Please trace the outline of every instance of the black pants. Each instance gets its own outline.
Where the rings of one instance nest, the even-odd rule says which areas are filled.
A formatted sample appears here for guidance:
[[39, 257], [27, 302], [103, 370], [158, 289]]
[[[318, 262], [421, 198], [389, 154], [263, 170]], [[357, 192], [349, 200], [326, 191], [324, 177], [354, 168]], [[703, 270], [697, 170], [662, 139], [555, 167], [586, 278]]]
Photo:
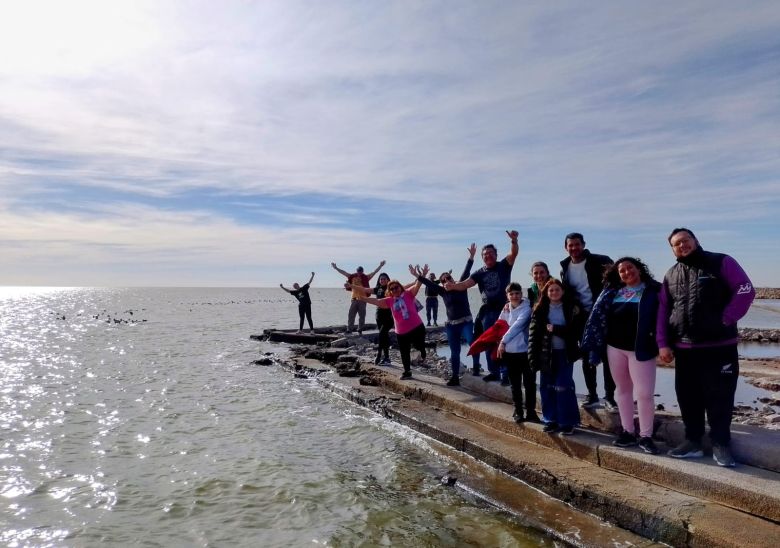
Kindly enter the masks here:
[[523, 412], [523, 387], [525, 391], [525, 408], [528, 413], [536, 413], [536, 372], [530, 367], [527, 353], [505, 353], [503, 358], [511, 385], [511, 390], [515, 408], [515, 412], [520, 416]]
[[383, 354], [387, 357], [389, 355], [390, 341], [389, 331], [394, 327], [394, 322], [390, 310], [382, 309], [378, 309], [375, 319], [376, 321], [378, 332], [378, 354]]
[[427, 323], [430, 324], [432, 318], [434, 323], [437, 323], [438, 311], [438, 307], [439, 301], [438, 297], [426, 297], [426, 311]]
[[736, 344], [717, 347], [675, 350], [675, 389], [686, 432], [686, 439], [699, 443], [705, 432], [705, 413], [710, 426], [710, 437], [713, 444], [727, 446], [730, 442], [730, 427], [734, 402], [734, 398], [739, 372], [738, 353]]
[[[582, 360], [583, 374], [585, 382], [589, 395], [597, 397], [597, 376], [598, 366], [590, 363], [587, 355], [583, 355]], [[604, 355], [602, 364], [605, 398], [609, 400], [614, 400], [615, 384], [610, 371], [608, 361], [606, 355]]]
[[398, 343], [403, 367], [405, 371], [410, 371], [411, 363], [411, 348], [413, 347], [421, 353], [423, 359], [426, 359], [425, 340], [426, 329], [424, 325], [420, 324], [410, 332], [403, 334], [397, 336]]
[[313, 325], [311, 311], [311, 304], [309, 303], [307, 304], [299, 304], [298, 308], [300, 321], [299, 324], [299, 330], [303, 330], [304, 322], [304, 318], [308, 320], [309, 328], [313, 330]]

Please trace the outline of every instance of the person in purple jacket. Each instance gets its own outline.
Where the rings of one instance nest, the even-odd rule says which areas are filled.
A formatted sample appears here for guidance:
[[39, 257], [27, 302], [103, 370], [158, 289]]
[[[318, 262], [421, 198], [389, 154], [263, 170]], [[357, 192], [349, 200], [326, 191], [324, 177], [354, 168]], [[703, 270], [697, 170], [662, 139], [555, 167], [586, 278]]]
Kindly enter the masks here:
[[660, 358], [667, 363], [675, 360], [675, 389], [685, 429], [685, 441], [668, 452], [674, 458], [703, 457], [701, 441], [705, 431], [705, 414], [710, 426], [710, 436], [713, 446], [713, 458], [718, 465], [732, 467], [735, 462], [730, 450], [730, 427], [739, 368], [737, 348], [738, 336], [737, 323], [747, 312], [755, 296], [755, 291], [749, 278], [737, 262], [728, 255], [704, 251], [692, 231], [686, 228], [675, 228], [667, 239], [678, 262], [667, 271], [659, 297], [656, 336]]

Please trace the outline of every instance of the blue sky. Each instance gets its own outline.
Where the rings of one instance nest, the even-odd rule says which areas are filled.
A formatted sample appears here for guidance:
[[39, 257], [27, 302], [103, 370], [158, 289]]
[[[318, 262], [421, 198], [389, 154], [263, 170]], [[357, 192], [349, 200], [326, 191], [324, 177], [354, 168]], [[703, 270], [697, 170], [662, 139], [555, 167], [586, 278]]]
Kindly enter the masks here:
[[520, 256], [515, 278], [526, 286], [531, 262], [541, 259], [553, 265], [563, 258], [562, 236], [580, 230], [594, 252], [644, 257], [659, 278], [674, 261], [665, 237], [674, 226], [691, 226], [706, 249], [733, 254], [759, 286], [780, 286], [780, 6], [775, 2], [421, 2], [315, 1], [211, 2], [31, 2], [5, 2], [0, 8], [0, 51], [0, 89], [0, 285], [55, 285], [272, 286], [306, 280], [313, 269], [319, 286], [336, 286], [341, 278], [329, 267], [332, 260], [349, 271], [359, 264], [371, 269], [383, 258], [391, 275], [403, 277], [408, 263], [429, 262], [435, 272], [461, 268], [469, 243], [495, 243], [505, 253], [507, 228], [520, 231]]

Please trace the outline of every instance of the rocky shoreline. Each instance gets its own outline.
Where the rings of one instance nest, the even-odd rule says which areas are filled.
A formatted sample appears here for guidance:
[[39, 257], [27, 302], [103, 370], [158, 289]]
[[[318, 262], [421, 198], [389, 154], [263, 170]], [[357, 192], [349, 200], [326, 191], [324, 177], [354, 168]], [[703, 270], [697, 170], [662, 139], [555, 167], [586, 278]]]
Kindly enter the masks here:
[[[341, 376], [361, 377], [361, 384], [373, 384], [372, 378], [361, 369], [360, 362], [371, 361], [376, 353], [375, 334], [368, 330], [363, 336], [345, 335], [343, 326], [316, 329], [314, 333], [298, 333], [267, 330], [255, 339], [281, 343], [281, 338], [291, 343], [290, 351], [295, 356], [322, 361], [335, 367]], [[740, 359], [740, 374], [752, 385], [771, 393], [759, 399], [760, 405], [735, 405], [733, 423], [756, 426], [772, 430], [780, 430], [780, 414], [776, 408], [780, 406], [780, 359]], [[433, 327], [426, 330], [426, 345], [430, 350], [425, 361], [421, 360], [419, 353], [413, 352], [413, 365], [436, 377], [447, 379], [451, 372], [448, 358], [436, 355], [436, 348], [448, 344], [443, 327]], [[780, 330], [743, 328], [739, 331], [744, 340], [751, 340], [771, 344], [774, 337], [780, 336]], [[400, 356], [392, 340], [391, 357], [395, 363], [400, 363]], [[271, 365], [271, 358], [258, 359], [258, 364]], [[669, 367], [674, 365], [659, 362], [658, 366]]]
[[780, 299], [780, 288], [771, 288], [764, 287], [760, 288], [755, 288], [756, 292], [756, 299]]

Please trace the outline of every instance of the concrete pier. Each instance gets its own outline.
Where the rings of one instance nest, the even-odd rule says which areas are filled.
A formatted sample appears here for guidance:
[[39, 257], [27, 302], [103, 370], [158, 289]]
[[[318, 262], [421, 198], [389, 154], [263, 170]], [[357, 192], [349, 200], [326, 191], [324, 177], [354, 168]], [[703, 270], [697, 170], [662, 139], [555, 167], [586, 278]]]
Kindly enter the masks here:
[[[444, 380], [413, 367], [413, 379], [400, 381], [400, 366], [376, 366], [346, 348], [328, 348], [327, 362], [298, 355], [282, 365], [315, 377], [320, 383], [356, 403], [369, 408], [529, 484], [555, 498], [644, 537], [676, 546], [776, 546], [780, 537], [780, 433], [754, 427], [734, 426], [734, 451], [740, 463], [734, 470], [717, 467], [709, 455], [701, 459], [679, 460], [662, 455], [648, 455], [636, 448], [623, 449], [612, 446], [618, 416], [603, 409], [582, 410], [582, 424], [574, 436], [544, 434], [541, 424], [517, 424], [513, 422], [508, 388], [467, 375], [461, 377], [461, 387], [447, 387]], [[660, 412], [656, 438], [662, 451], [681, 440], [682, 426], [677, 416]], [[337, 374], [338, 364], [348, 362], [356, 376], [342, 377]]]

